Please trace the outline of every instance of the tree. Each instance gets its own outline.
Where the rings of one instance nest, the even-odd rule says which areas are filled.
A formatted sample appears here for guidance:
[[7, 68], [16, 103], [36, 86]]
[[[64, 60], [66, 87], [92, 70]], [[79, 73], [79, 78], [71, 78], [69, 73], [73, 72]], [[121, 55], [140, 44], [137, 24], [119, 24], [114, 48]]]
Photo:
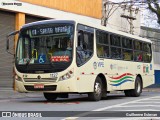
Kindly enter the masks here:
[[157, 23], [160, 24], [160, 5], [158, 4], [158, 0], [147, 0], [147, 2], [149, 10], [156, 14], [157, 18], [158, 18]]

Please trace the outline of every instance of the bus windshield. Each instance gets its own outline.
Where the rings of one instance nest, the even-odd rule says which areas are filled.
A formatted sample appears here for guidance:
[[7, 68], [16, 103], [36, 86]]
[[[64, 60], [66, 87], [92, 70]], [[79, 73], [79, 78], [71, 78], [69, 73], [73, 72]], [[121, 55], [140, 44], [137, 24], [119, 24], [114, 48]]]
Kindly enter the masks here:
[[18, 71], [25, 73], [32, 73], [41, 72], [46, 73], [55, 72], [59, 72], [65, 70], [70, 65], [72, 61], [73, 47], [73, 42], [74, 26], [73, 24], [65, 23], [67, 24], [62, 23], [58, 24], [52, 23], [53, 24], [37, 25], [25, 28], [23, 28], [20, 32], [20, 34], [17, 46], [16, 57], [16, 66]]

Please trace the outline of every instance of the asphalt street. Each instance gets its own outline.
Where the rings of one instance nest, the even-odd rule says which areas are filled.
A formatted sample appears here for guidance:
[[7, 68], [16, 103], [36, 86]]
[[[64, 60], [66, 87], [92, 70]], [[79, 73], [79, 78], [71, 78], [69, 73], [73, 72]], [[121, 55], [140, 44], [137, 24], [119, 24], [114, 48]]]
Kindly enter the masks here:
[[[83, 94], [82, 95], [76, 94], [72, 94], [67, 98], [60, 98], [55, 101], [51, 102], [46, 101], [42, 94], [40, 93], [21, 93], [13, 92], [13, 90], [11, 94], [8, 90], [4, 90], [0, 92], [1, 93], [0, 102], [0, 110], [1, 112], [6, 111], [10, 111], [15, 112], [24, 113], [24, 111], [29, 112], [38, 112], [42, 113], [41, 117], [48, 116], [54, 116], [54, 119], [63, 119], [63, 120], [70, 119], [119, 119], [124, 117], [122, 116], [127, 115], [123, 118], [127, 119], [149, 119], [160, 119], [160, 118], [159, 118], [155, 116], [143, 116], [137, 117], [136, 115], [136, 118], [134, 114], [140, 114], [142, 113], [141, 112], [146, 111], [150, 113], [151, 115], [158, 114], [157, 111], [160, 111], [160, 91], [144, 91], [140, 97], [126, 97], [123, 92], [107, 94], [109, 95], [104, 99], [100, 101], [96, 102], [90, 101], [87, 99], [87, 95]], [[132, 114], [129, 112], [136, 112], [136, 111], [140, 112], [141, 113], [133, 113]], [[53, 119], [53, 118], [49, 117], [46, 119]], [[97, 112], [99, 113], [94, 113]], [[13, 116], [16, 117], [18, 116]], [[22, 117], [24, 116], [19, 116]], [[45, 118], [40, 118], [43, 119]]]

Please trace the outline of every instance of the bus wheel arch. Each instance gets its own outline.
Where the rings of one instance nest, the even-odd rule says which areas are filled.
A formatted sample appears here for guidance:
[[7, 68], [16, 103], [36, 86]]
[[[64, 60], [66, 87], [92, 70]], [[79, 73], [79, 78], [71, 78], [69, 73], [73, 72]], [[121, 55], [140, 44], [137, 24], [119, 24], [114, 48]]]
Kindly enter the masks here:
[[140, 74], [139, 73], [136, 77], [134, 84], [134, 89], [129, 90], [125, 90], [124, 92], [126, 96], [131, 97], [136, 97], [140, 96], [141, 92], [142, 94], [143, 83], [142, 78]]
[[139, 77], [141, 82], [141, 86], [142, 85], [141, 87], [143, 88], [143, 80], [141, 75], [139, 73], [136, 77], [136, 78]]
[[103, 76], [105, 75], [101, 73], [96, 77], [100, 77], [102, 82], [102, 89], [103, 87], [102, 93], [102, 97], [106, 97], [107, 89], [107, 81], [105, 76]]
[[[88, 94], [89, 99], [93, 101], [99, 101], [102, 97], [106, 97], [107, 89], [106, 88], [107, 84], [106, 83], [106, 79], [104, 75], [102, 74], [101, 74], [97, 75], [97, 76], [94, 83], [94, 88], [93, 86], [94, 91], [89, 93]], [[98, 87], [99, 90], [97, 90]]]

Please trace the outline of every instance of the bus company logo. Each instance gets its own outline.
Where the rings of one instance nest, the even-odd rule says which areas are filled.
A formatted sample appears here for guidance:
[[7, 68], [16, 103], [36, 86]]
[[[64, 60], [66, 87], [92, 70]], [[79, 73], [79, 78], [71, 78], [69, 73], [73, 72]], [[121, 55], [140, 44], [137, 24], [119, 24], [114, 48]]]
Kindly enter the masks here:
[[41, 79], [41, 76], [39, 75], [38, 74], [37, 79]]
[[96, 69], [97, 69], [97, 63], [95, 61], [93, 64], [93, 68]]
[[94, 69], [97, 69], [97, 67], [102, 68], [104, 67], [104, 62], [94, 62], [93, 65]]
[[104, 67], [104, 62], [97, 62], [99, 68], [100, 67]]

